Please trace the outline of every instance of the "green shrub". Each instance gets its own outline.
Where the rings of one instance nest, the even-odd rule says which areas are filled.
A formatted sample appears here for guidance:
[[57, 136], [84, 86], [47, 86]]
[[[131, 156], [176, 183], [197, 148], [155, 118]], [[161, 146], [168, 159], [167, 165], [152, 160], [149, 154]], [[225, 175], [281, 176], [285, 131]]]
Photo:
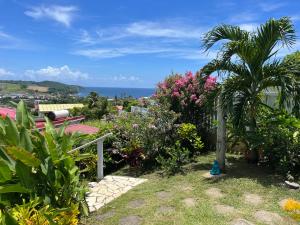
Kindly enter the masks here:
[[179, 126], [177, 131], [179, 138], [181, 146], [188, 149], [190, 153], [190, 157], [191, 156], [202, 151], [204, 147], [204, 145], [202, 141], [201, 142], [201, 137], [198, 135], [196, 126], [194, 124], [188, 123], [184, 123]]
[[280, 112], [270, 112], [264, 116], [264, 120], [261, 121], [260, 126], [259, 134], [262, 140], [261, 145], [263, 149], [263, 153], [265, 158], [265, 163], [279, 172], [285, 174], [289, 174], [293, 176], [299, 176], [300, 166], [300, 120], [286, 113]]
[[165, 148], [165, 154], [164, 156], [160, 155], [156, 158], [158, 163], [160, 164], [164, 172], [168, 175], [173, 175], [178, 172], [182, 171], [182, 166], [189, 161], [189, 151], [187, 148], [181, 147], [181, 145], [179, 141], [177, 141], [174, 146]]

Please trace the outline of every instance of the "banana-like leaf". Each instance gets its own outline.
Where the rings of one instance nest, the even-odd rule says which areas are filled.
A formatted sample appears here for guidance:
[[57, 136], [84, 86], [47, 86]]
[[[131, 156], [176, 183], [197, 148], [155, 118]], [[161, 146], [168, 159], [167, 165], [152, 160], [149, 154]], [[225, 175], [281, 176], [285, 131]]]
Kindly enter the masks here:
[[33, 146], [29, 135], [28, 130], [27, 130], [23, 127], [22, 126], [20, 133], [20, 143], [21, 147], [22, 147], [27, 150], [27, 151], [32, 152], [33, 148]]
[[28, 111], [23, 101], [20, 101], [17, 106], [16, 115], [16, 120], [17, 124], [28, 129], [30, 129], [34, 123], [33, 119], [28, 112]]
[[19, 134], [18, 130], [15, 123], [11, 120], [9, 116], [8, 115], [5, 119], [6, 123], [5, 130], [6, 135], [6, 140], [5, 140], [8, 144], [18, 146], [20, 141]]
[[22, 185], [23, 186], [29, 189], [33, 189], [36, 185], [37, 187], [35, 180], [33, 176], [32, 169], [31, 167], [25, 165], [25, 164], [18, 160], [16, 163], [16, 173]]
[[28, 151], [20, 147], [14, 146], [8, 146], [4, 148], [6, 152], [9, 156], [15, 160], [19, 160], [24, 163], [24, 164], [29, 166], [38, 167], [41, 163], [39, 159], [35, 157], [35, 155]]
[[1, 159], [0, 160], [0, 182], [2, 183], [11, 179], [11, 171], [8, 165]]
[[24, 187], [20, 185], [22, 184], [8, 184], [6, 185], [1, 185], [0, 188], [0, 194], [11, 193], [28, 193], [31, 191], [27, 189]]

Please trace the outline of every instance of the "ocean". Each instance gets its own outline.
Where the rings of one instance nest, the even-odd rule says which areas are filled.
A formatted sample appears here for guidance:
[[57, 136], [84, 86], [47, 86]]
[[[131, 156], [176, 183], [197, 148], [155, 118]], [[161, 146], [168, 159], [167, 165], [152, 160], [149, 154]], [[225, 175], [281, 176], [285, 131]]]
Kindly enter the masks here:
[[79, 92], [78, 94], [83, 97], [88, 95], [92, 91], [97, 93], [102, 96], [110, 98], [114, 98], [115, 96], [120, 97], [128, 97], [130, 96], [134, 98], [147, 97], [149, 97], [154, 94], [155, 90], [154, 88], [132, 88], [104, 87], [82, 87]]

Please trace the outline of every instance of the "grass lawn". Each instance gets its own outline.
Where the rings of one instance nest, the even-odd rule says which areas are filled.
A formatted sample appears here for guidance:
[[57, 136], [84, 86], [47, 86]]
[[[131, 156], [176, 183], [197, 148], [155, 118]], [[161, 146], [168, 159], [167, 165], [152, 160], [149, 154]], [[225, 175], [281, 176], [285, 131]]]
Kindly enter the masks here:
[[[185, 225], [194, 224], [213, 225], [230, 224], [234, 219], [242, 218], [252, 222], [254, 224], [263, 224], [254, 215], [257, 211], [262, 210], [276, 213], [285, 218], [289, 216], [279, 207], [279, 201], [286, 198], [292, 198], [300, 200], [300, 191], [290, 190], [282, 185], [283, 179], [262, 169], [250, 164], [245, 163], [243, 159], [233, 155], [228, 155], [228, 167], [227, 176], [221, 179], [213, 181], [205, 179], [202, 175], [210, 169], [215, 156], [214, 154], [198, 157], [194, 163], [185, 166], [185, 173], [170, 177], [162, 177], [158, 172], [142, 175], [141, 178], [148, 178], [147, 182], [140, 185], [110, 203], [96, 212], [90, 215], [90, 217], [81, 219], [81, 224], [103, 224], [114, 225], [119, 224], [120, 219], [129, 216], [136, 216], [142, 224], [159, 224], [163, 225], [172, 224]], [[133, 175], [128, 170], [124, 169], [114, 175]], [[213, 197], [209, 195], [207, 190], [214, 192], [218, 192]], [[287, 220], [281, 224], [298, 224], [296, 223], [291, 223]], [[248, 193], [248, 203], [245, 199]], [[126, 224], [135, 224], [130, 222]]]

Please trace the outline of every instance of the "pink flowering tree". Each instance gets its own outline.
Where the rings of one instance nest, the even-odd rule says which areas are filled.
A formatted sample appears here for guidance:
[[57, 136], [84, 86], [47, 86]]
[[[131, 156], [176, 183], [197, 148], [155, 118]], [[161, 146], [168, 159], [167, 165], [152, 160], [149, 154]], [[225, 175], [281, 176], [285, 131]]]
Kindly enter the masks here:
[[202, 113], [206, 111], [208, 106], [211, 101], [212, 97], [216, 91], [217, 85], [216, 81], [216, 77], [212, 76], [203, 76], [199, 71], [195, 74], [188, 72], [184, 75], [177, 74], [167, 77], [164, 81], [159, 83], [157, 86], [156, 92], [154, 96], [160, 103], [165, 104], [169, 104], [171, 109], [176, 112], [181, 114], [181, 122], [190, 122], [196, 124], [198, 123]]

